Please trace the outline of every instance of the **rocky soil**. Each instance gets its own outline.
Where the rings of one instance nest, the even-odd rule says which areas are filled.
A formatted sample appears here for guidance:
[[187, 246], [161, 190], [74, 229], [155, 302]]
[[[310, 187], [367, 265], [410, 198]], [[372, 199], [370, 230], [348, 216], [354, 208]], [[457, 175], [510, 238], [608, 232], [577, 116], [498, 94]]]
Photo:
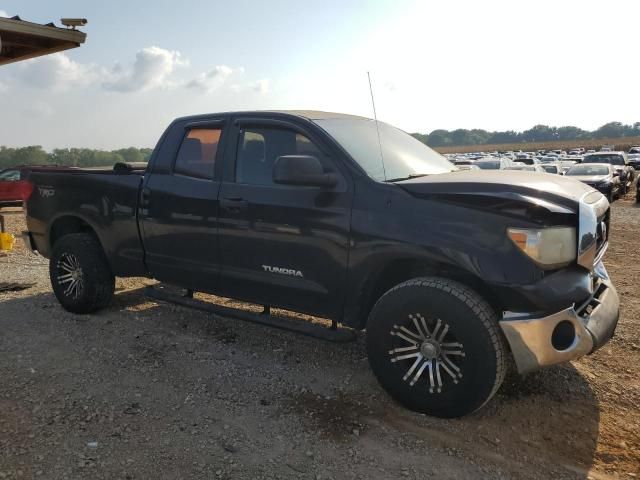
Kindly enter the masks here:
[[[148, 279], [121, 279], [113, 306], [92, 316], [76, 316], [63, 311], [50, 291], [46, 261], [19, 246], [0, 260], [0, 282], [35, 282], [35, 286], [25, 291], [0, 293], [0, 479], [29, 478], [64, 479], [105, 478], [140, 479], [222, 478], [245, 479], [500, 478], [533, 479], [640, 478], [640, 210], [629, 198], [614, 202], [610, 249], [605, 263], [621, 295], [623, 312], [615, 338], [594, 355], [508, 383], [483, 411], [459, 420], [441, 420], [409, 412], [393, 402], [376, 383], [367, 364], [363, 334], [350, 344], [335, 344], [149, 300], [141, 292]], [[22, 217], [9, 217], [8, 228], [17, 233], [24, 228]]]

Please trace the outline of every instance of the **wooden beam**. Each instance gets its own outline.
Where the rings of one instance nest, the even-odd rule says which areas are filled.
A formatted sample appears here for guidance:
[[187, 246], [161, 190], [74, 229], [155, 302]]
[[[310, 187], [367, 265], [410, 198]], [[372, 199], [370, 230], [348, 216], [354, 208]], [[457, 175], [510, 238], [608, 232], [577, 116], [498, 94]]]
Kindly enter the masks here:
[[41, 25], [34, 23], [18, 20], [14, 20], [7, 18], [0, 18], [0, 38], [5, 33], [19, 33], [39, 37], [59, 40], [76, 44], [81, 44], [85, 42], [86, 38], [86, 34], [78, 30], [60, 28]]

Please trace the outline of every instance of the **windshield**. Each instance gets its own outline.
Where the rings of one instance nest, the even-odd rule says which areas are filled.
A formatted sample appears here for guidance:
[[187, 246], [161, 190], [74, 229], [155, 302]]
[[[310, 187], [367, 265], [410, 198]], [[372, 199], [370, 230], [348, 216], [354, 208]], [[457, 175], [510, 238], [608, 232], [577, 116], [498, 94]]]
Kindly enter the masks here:
[[477, 162], [476, 165], [481, 169], [485, 169], [489, 170], [496, 169], [500, 169], [500, 162], [498, 161], [484, 161], [480, 162]]
[[17, 170], [9, 170], [4, 172], [0, 172], [0, 181], [16, 181], [20, 179], [20, 172]]
[[[436, 174], [454, 171], [458, 169], [443, 156], [405, 132], [379, 121], [380, 137], [379, 143], [375, 120], [352, 118], [314, 119], [317, 124], [331, 135], [353, 158], [371, 178], [380, 181], [408, 178], [412, 176]], [[384, 169], [381, 157], [380, 144], [382, 145], [382, 154], [384, 161]]]
[[571, 167], [566, 173], [566, 175], [596, 176], [597, 175], [609, 175], [609, 167], [602, 165], [591, 165], [579, 164]]
[[533, 158], [526, 158], [524, 159], [517, 159], [516, 162], [518, 163], [522, 163], [528, 165], [532, 165], [535, 163]]
[[613, 165], [624, 165], [624, 160], [622, 156], [615, 154], [609, 155], [588, 155], [583, 159], [583, 163], [609, 163]]

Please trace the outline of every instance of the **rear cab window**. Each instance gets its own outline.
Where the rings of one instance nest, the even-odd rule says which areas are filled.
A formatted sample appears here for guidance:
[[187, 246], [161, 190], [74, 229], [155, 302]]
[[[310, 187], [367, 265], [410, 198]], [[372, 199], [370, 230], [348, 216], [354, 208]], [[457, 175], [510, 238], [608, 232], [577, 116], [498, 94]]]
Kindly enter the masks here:
[[203, 179], [213, 179], [215, 163], [222, 131], [221, 127], [219, 128], [193, 128], [188, 130], [182, 142], [176, 157], [173, 173], [186, 176]]

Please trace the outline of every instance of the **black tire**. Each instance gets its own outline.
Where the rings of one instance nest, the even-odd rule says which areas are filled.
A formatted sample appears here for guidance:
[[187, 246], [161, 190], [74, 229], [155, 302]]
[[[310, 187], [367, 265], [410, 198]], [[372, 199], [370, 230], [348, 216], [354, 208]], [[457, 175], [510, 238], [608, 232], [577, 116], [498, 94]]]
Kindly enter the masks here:
[[613, 192], [613, 188], [607, 195], [607, 199], [610, 204], [612, 204], [615, 198]]
[[67, 235], [59, 239], [54, 245], [49, 266], [50, 279], [55, 296], [63, 307], [70, 312], [81, 314], [91, 313], [107, 306], [111, 301], [115, 288], [115, 279], [99, 242], [93, 235], [81, 233]]
[[[411, 410], [442, 418], [459, 417], [476, 411], [488, 402], [501, 386], [507, 370], [507, 349], [498, 325], [496, 314], [489, 304], [474, 291], [461, 283], [443, 278], [425, 277], [407, 281], [386, 292], [374, 306], [369, 317], [366, 336], [369, 361], [375, 375], [385, 390], [396, 400]], [[425, 325], [428, 333], [438, 337], [445, 331], [440, 343], [424, 345], [434, 339], [420, 342], [421, 348], [411, 347], [406, 338], [414, 339], [402, 327], [413, 332], [421, 331], [426, 338]], [[414, 353], [422, 355], [404, 359], [397, 358]], [[413, 386], [411, 385], [422, 368], [422, 372]], [[393, 351], [404, 347], [402, 352]], [[459, 349], [461, 353], [450, 353]], [[435, 371], [440, 370], [440, 378]], [[434, 374], [431, 381], [430, 370]], [[431, 360], [425, 360], [431, 354]]]

